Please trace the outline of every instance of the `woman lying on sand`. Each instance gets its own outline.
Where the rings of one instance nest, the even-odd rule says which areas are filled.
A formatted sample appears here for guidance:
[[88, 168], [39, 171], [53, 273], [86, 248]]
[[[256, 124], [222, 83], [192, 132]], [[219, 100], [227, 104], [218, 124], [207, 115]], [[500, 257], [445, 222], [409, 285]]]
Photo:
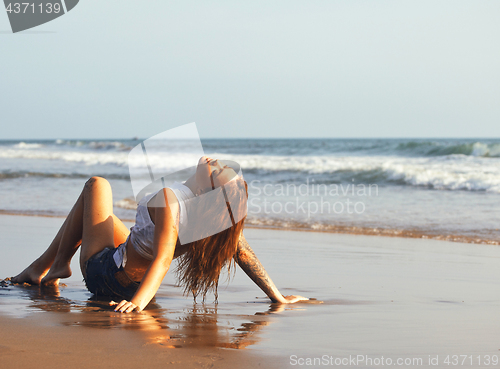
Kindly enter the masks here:
[[[195, 297], [200, 294], [204, 297], [211, 289], [217, 297], [217, 289], [220, 272], [225, 267], [230, 268], [235, 261], [274, 303], [292, 303], [308, 299], [301, 296], [283, 296], [269, 277], [242, 234], [244, 218], [217, 234], [186, 244], [181, 244], [178, 237], [179, 225], [183, 225], [183, 200], [197, 196], [224, 185], [226, 202], [228, 196], [244, 198], [248, 197], [246, 182], [231, 168], [216, 160], [203, 156], [199, 161], [195, 174], [184, 183], [162, 189], [140, 200], [137, 210], [136, 225], [129, 230], [113, 213], [112, 192], [108, 181], [99, 177], [93, 177], [87, 181], [79, 197], [56, 236], [46, 251], [20, 274], [12, 278], [11, 282], [50, 285], [57, 285], [60, 278], [68, 278], [71, 274], [70, 263], [73, 256], [81, 245], [80, 266], [87, 288], [97, 296], [107, 296], [122, 299], [115, 307], [115, 311], [128, 312], [143, 310], [155, 295], [174, 258], [180, 258], [177, 270], [180, 284]], [[200, 209], [208, 224], [219, 219], [212, 206]]]

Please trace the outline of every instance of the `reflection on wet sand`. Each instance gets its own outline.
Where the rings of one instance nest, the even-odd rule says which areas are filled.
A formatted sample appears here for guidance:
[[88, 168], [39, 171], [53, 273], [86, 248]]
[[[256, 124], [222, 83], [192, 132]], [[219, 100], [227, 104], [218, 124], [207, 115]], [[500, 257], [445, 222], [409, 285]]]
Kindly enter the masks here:
[[[218, 313], [218, 306], [214, 304], [202, 304], [198, 303], [179, 309], [164, 309], [153, 300], [142, 313], [123, 314], [115, 312], [109, 304], [109, 300], [99, 300], [92, 297], [86, 301], [74, 301], [61, 296], [59, 287], [23, 286], [9, 284], [1, 287], [3, 291], [9, 291], [10, 298], [15, 298], [29, 302], [26, 306], [27, 310], [67, 313], [60, 320], [61, 324], [67, 326], [78, 326], [102, 329], [120, 329], [136, 331], [147, 344], [155, 344], [167, 348], [198, 347], [217, 347], [237, 349], [241, 349], [258, 343], [260, 339], [259, 331], [273, 322], [273, 315], [285, 310], [284, 306], [279, 304], [261, 303], [255, 305], [258, 310], [264, 309], [251, 315], [226, 313]], [[233, 311], [240, 311], [236, 307]]]
[[25, 296], [29, 298], [30, 302], [27, 306], [28, 310], [39, 309], [52, 312], [71, 312], [71, 308], [76, 305], [72, 301], [61, 296], [59, 286], [37, 286], [27, 285], [22, 287], [17, 287], [23, 290]]
[[211, 307], [196, 304], [191, 308], [185, 309], [182, 316], [176, 321], [178, 329], [181, 334], [186, 340], [186, 344], [190, 346], [208, 346], [241, 349], [259, 342], [259, 337], [256, 333], [265, 326], [269, 325], [273, 321], [269, 314], [284, 311], [284, 306], [276, 304], [266, 304], [269, 308], [267, 311], [259, 312], [254, 315], [218, 314], [216, 305]]

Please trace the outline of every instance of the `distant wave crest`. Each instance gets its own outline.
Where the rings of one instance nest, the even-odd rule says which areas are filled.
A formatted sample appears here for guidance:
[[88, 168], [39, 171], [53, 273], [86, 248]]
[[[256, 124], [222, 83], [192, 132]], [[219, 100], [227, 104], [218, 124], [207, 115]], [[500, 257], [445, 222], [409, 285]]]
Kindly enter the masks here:
[[305, 177], [309, 176], [315, 179], [316, 183], [339, 183], [346, 182], [388, 184], [418, 186], [441, 190], [453, 190], [484, 191], [500, 193], [500, 160], [491, 161], [482, 157], [445, 157], [423, 158], [382, 156], [374, 157], [305, 157], [297, 158], [283, 157], [261, 158], [235, 157], [231, 158], [240, 163], [246, 171], [257, 176], [269, 176], [279, 182], [281, 177], [285, 181], [295, 180], [303, 182]]
[[480, 157], [500, 157], [500, 143], [485, 143], [481, 142], [465, 143], [445, 143], [438, 141], [425, 142], [413, 141], [403, 143], [399, 143], [396, 148], [397, 151], [412, 154], [412, 156], [437, 156], [458, 155], [462, 155]]
[[54, 141], [58, 145], [62, 145], [71, 147], [86, 148], [93, 150], [108, 150], [127, 151], [133, 148], [123, 142], [117, 141], [84, 141], [74, 140], [76, 141], [68, 140], [59, 140]]

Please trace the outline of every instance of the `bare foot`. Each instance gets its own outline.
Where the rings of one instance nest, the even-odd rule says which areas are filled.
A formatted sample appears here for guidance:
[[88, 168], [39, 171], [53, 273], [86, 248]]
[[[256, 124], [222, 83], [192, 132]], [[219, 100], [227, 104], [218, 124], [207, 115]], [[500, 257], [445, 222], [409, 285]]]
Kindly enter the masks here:
[[60, 278], [66, 278], [71, 277], [72, 273], [69, 262], [61, 265], [56, 265], [55, 261], [48, 273], [42, 278], [41, 283], [45, 286], [58, 286]]
[[34, 285], [39, 285], [42, 279], [48, 270], [44, 269], [40, 269], [37, 265], [37, 262], [35, 261], [28, 267], [22, 272], [16, 276], [11, 278], [11, 282], [17, 284], [28, 283]]

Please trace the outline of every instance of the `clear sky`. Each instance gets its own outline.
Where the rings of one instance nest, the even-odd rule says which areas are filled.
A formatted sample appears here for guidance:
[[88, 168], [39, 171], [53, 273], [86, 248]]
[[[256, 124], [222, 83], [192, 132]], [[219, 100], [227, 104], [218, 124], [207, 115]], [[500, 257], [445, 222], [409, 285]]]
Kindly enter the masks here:
[[0, 10], [0, 105], [1, 139], [84, 138], [109, 138], [148, 137], [167, 129], [195, 121], [202, 138], [221, 137], [500, 137], [500, 0], [404, 1], [361, 0], [209, 1], [169, 1], [81, 0], [71, 12], [49, 23], [18, 34], [12, 34], [6, 12]]

